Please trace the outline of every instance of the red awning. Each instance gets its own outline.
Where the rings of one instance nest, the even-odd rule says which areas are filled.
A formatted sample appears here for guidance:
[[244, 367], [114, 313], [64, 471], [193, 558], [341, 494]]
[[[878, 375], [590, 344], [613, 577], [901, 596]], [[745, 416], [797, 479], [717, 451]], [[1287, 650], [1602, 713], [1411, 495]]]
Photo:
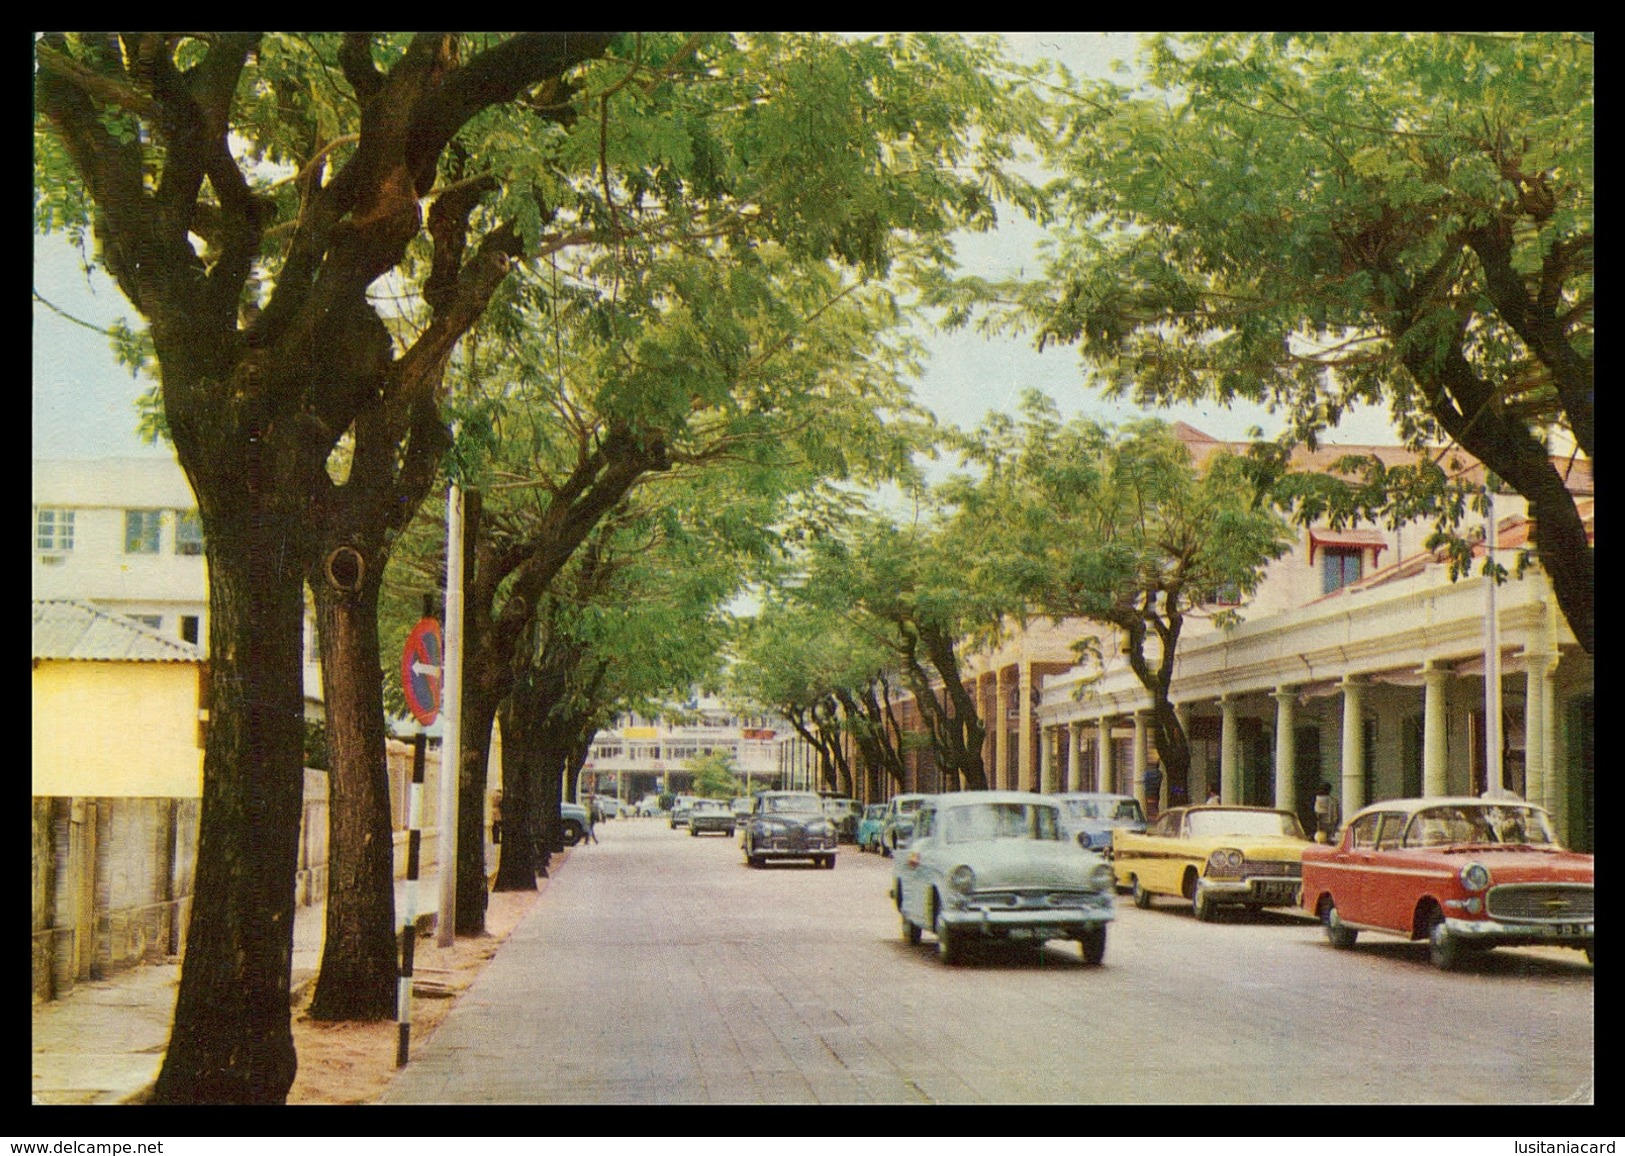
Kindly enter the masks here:
[[1337, 548], [1372, 549], [1379, 553], [1388, 547], [1382, 532], [1375, 530], [1363, 530], [1353, 529], [1345, 530], [1311, 529], [1309, 533], [1309, 562], [1313, 563], [1317, 548], [1333, 547]]

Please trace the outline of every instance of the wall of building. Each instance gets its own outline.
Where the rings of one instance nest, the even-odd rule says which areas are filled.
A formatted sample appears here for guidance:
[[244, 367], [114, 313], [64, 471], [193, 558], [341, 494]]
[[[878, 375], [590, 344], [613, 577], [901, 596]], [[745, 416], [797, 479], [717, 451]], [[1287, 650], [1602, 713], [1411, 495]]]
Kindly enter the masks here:
[[198, 798], [201, 793], [203, 752], [199, 744], [199, 665], [189, 662], [108, 662], [35, 660], [32, 681], [32, 794], [41, 796]]
[[[159, 962], [182, 955], [193, 893], [200, 801], [196, 798], [38, 796], [32, 799], [32, 1001], [60, 998], [80, 982], [102, 979], [144, 962]], [[323, 904], [328, 883], [329, 845], [328, 774], [307, 769], [294, 885], [297, 904]], [[408, 839], [406, 802], [411, 782], [411, 748], [404, 743], [390, 743], [389, 768], [396, 878], [406, 877]], [[439, 763], [434, 751], [426, 758], [420, 872], [430, 878], [439, 870], [439, 831], [435, 823]]]

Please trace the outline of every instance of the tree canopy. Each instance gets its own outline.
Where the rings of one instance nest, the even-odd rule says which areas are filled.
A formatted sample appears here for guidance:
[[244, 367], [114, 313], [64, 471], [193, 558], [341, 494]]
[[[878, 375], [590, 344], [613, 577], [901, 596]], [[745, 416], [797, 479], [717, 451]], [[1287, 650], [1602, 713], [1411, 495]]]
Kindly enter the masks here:
[[964, 457], [977, 470], [942, 485], [942, 498], [956, 509], [945, 535], [968, 585], [995, 593], [1017, 617], [1040, 615], [1106, 625], [1117, 631], [1106, 647], [1097, 635], [1083, 635], [1076, 647], [1087, 674], [1098, 677], [1121, 653], [1152, 700], [1152, 733], [1172, 785], [1185, 785], [1189, 747], [1169, 698], [1179, 643], [1188, 617], [1201, 614], [1228, 625], [1261, 581], [1267, 563], [1285, 553], [1291, 544], [1287, 520], [1257, 494], [1245, 459], [1219, 452], [1201, 464], [1163, 422], [1144, 419], [1118, 431], [1081, 417], [1063, 423], [1052, 400], [1033, 391], [1023, 396], [1020, 420], [993, 414], [968, 442]]
[[[1223, 34], [1152, 38], [1143, 56], [1144, 83], [1075, 82], [1062, 106], [1053, 157], [1062, 218], [1043, 279], [999, 289], [999, 320], [1033, 326], [1041, 341], [1073, 342], [1112, 386], [1143, 404], [1240, 398], [1269, 405], [1290, 416], [1282, 447], [1316, 439], [1356, 402], [1386, 405], [1400, 433], [1419, 448], [1453, 440], [1529, 501], [1540, 557], [1576, 637], [1592, 649], [1592, 547], [1547, 438], [1552, 430], [1594, 460], [1594, 45], [1589, 34]], [[1451, 494], [1441, 470], [1381, 477], [1381, 500], [1357, 481], [1342, 500], [1344, 510], [1403, 517], [1430, 505], [1458, 518], [1460, 491]], [[941, 297], [965, 313], [996, 288], [969, 282]]]

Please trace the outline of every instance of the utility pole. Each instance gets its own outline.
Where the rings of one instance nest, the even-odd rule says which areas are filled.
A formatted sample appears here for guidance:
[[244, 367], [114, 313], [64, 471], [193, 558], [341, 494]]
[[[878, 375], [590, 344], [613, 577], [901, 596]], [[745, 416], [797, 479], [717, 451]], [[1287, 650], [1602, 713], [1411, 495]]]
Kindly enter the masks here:
[[1498, 533], [1493, 477], [1486, 476], [1485, 568], [1486, 574], [1485, 678], [1485, 731], [1486, 791], [1507, 790], [1504, 774], [1502, 714], [1502, 698], [1496, 576], [1493, 570]]
[[437, 946], [448, 947], [455, 942], [458, 853], [458, 810], [461, 761], [459, 725], [462, 683], [462, 619], [464, 575], [463, 526], [463, 494], [455, 483], [447, 491], [447, 579], [444, 636], [444, 678], [442, 702], [443, 721], [439, 817], [439, 846], [440, 880], [437, 931]]

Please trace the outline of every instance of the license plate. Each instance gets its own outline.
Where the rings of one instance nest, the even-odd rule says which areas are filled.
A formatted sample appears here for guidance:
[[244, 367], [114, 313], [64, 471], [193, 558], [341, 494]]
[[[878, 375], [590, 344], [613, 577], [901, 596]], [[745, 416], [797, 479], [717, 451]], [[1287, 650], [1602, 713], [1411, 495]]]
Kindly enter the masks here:
[[1289, 904], [1296, 901], [1297, 889], [1297, 884], [1271, 881], [1254, 884], [1254, 894], [1263, 901]]
[[1557, 935], [1563, 937], [1574, 937], [1592, 935], [1594, 925], [1582, 924], [1556, 924], [1555, 929]]

